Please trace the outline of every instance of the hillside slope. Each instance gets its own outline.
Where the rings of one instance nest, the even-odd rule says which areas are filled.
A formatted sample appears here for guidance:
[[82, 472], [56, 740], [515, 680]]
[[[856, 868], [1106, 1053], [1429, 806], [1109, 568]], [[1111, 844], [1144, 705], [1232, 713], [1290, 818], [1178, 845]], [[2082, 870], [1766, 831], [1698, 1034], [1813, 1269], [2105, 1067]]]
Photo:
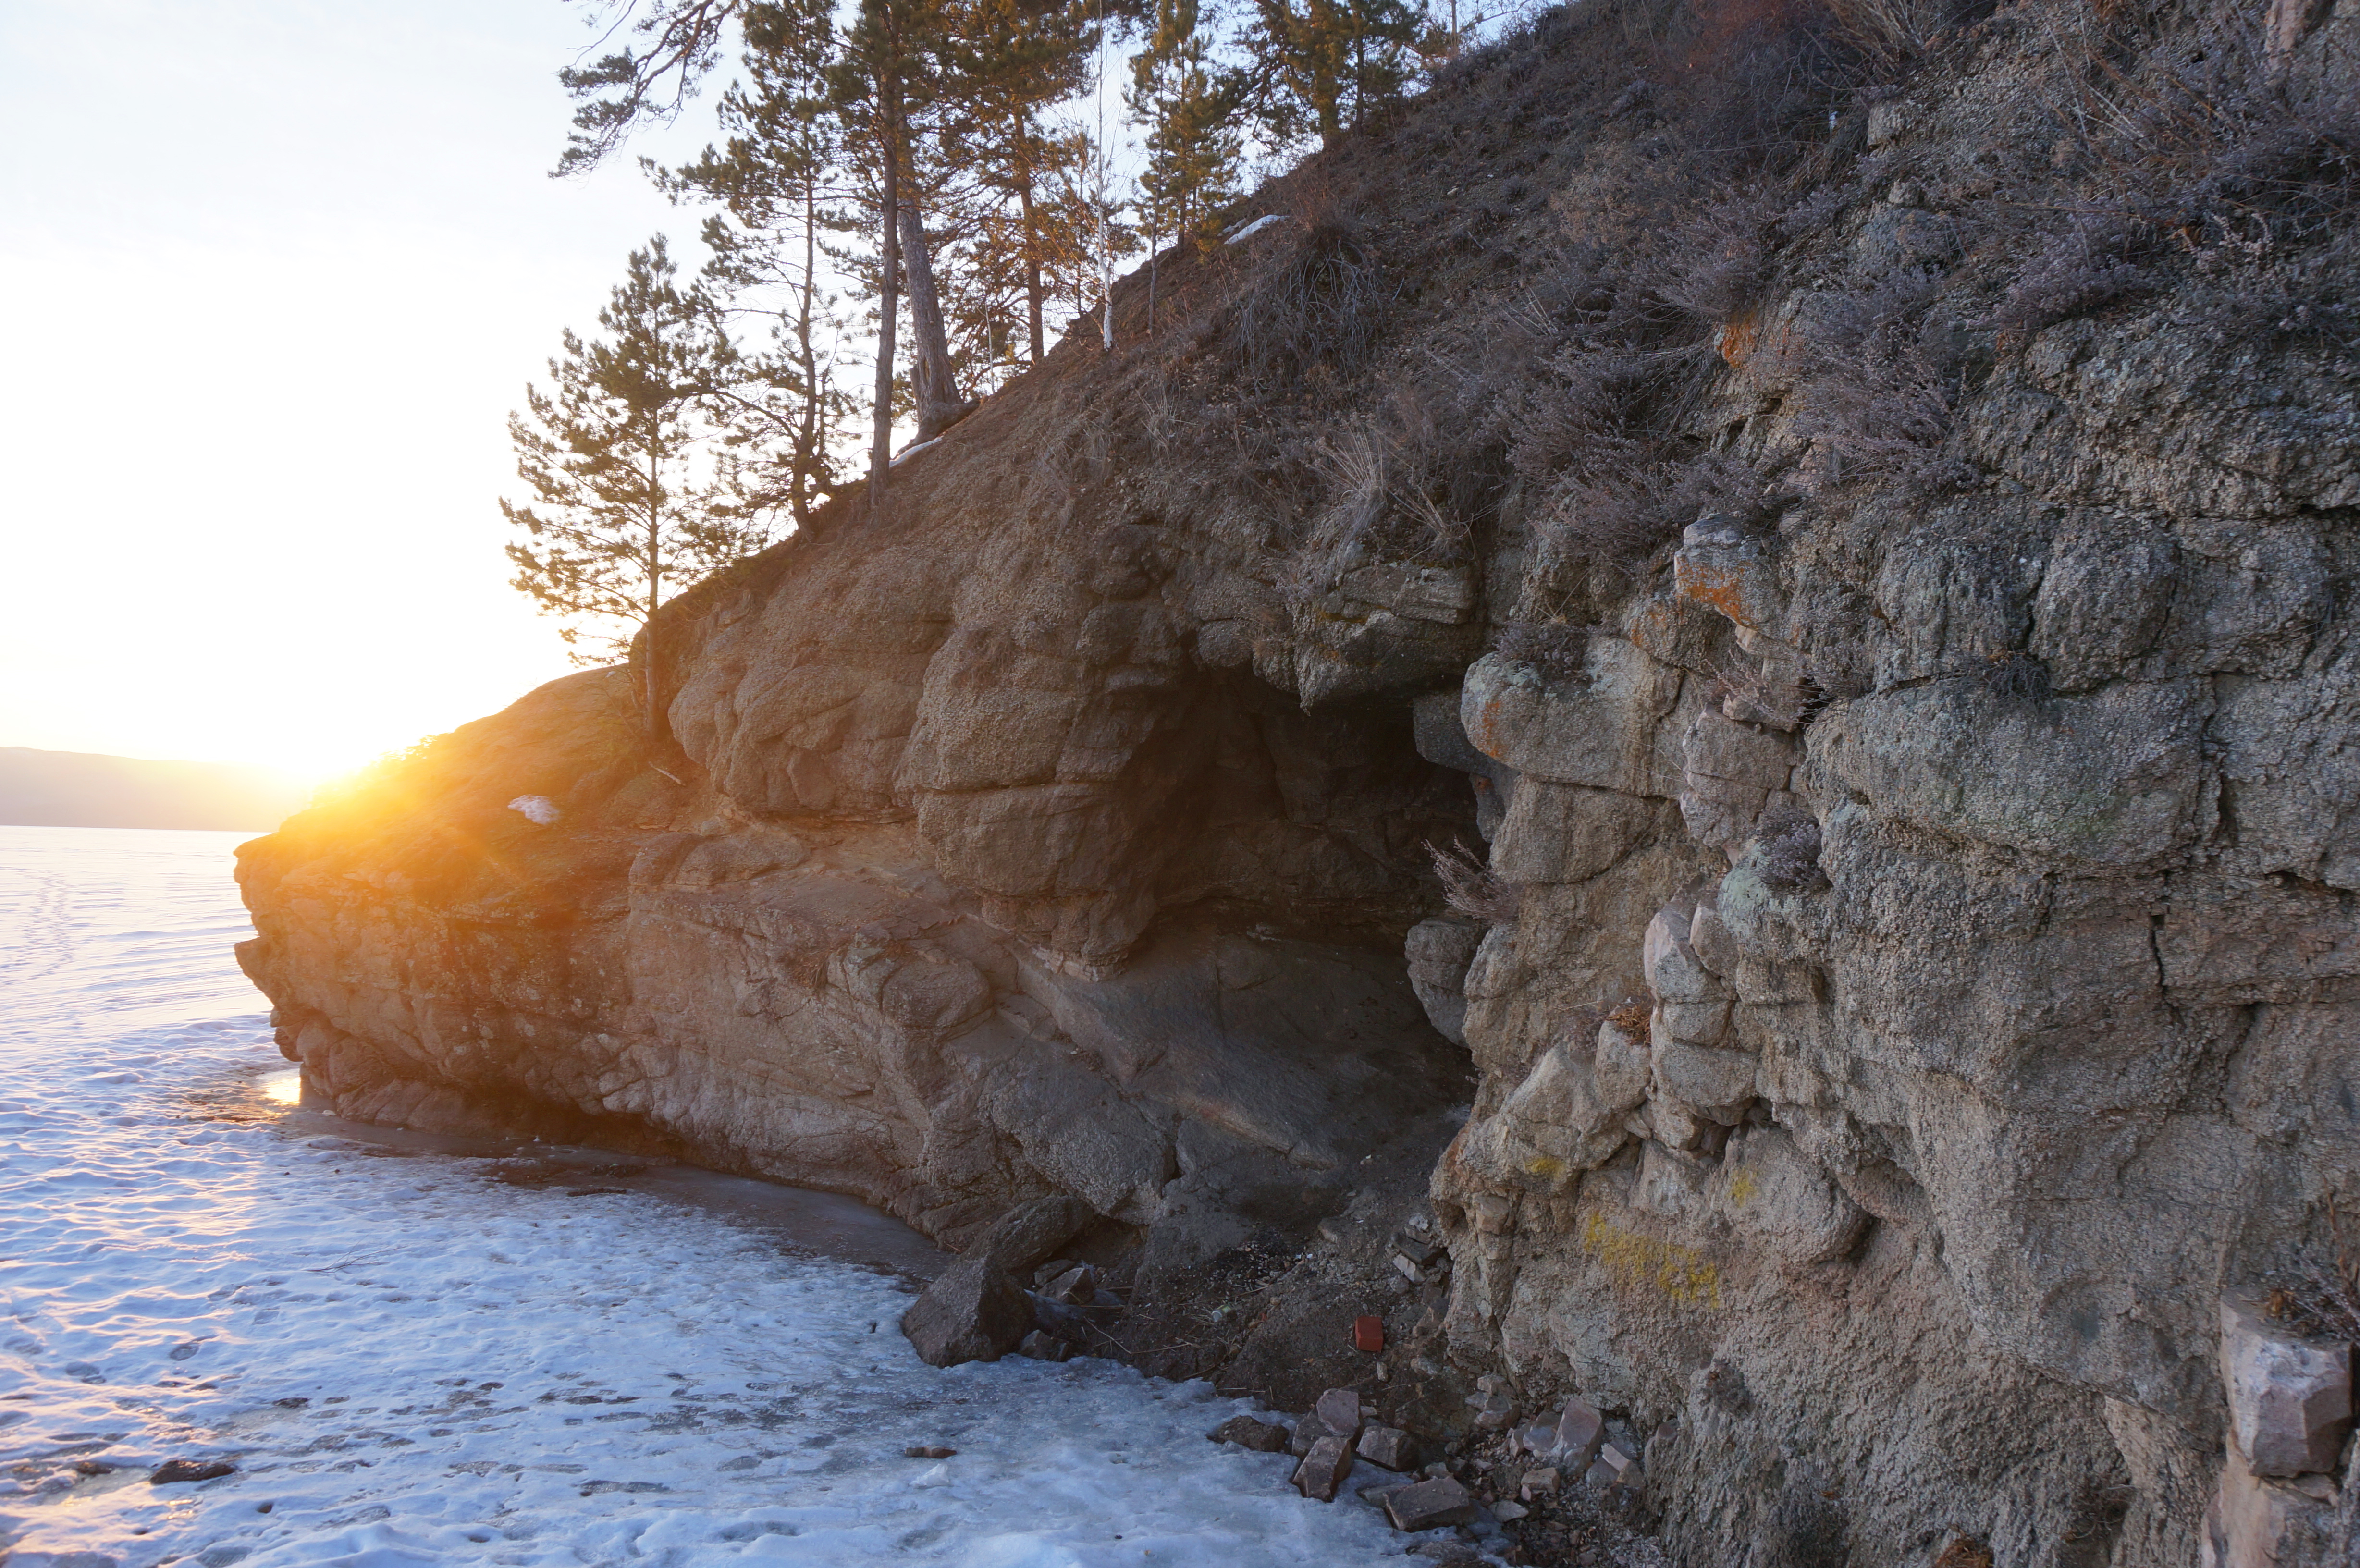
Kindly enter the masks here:
[[[449, 738], [380, 787], [248, 847], [241, 874], [261, 935], [243, 953], [310, 1084], [348, 1116], [430, 1126], [528, 1125], [863, 1193], [956, 1245], [1020, 1199], [1069, 1192], [1109, 1218], [1090, 1246], [1129, 1293], [1129, 1352], [1295, 1405], [1340, 1378], [1437, 1439], [1471, 1441], [1469, 1388], [1495, 1417], [1583, 1393], [1644, 1443], [1640, 1520], [1683, 1563], [2121, 1564], [2346, 1561], [2359, 1502], [2329, 1390], [2312, 1390], [2295, 1460], [2230, 1421], [2223, 1310], [2284, 1292], [2227, 1338], [2332, 1360], [2336, 1219], [2360, 1185], [2360, 789], [2353, 202], [2360, 182], [2348, 10], [2282, 0], [2265, 16], [2125, 5], [1684, 7], [1622, 0], [1552, 14], [1241, 210], [1287, 218], [1207, 257], [1167, 256], [1118, 289], [1114, 354], [1079, 336], [902, 469], [881, 512], [858, 503], [668, 608], [629, 668], [561, 681]], [[1387, 1238], [1428, 1205], [1448, 1254], [1396, 1269]], [[1346, 1347], [1360, 1311], [1390, 1325], [1381, 1359]], [[1571, 1549], [1535, 1528], [1526, 1561]]]

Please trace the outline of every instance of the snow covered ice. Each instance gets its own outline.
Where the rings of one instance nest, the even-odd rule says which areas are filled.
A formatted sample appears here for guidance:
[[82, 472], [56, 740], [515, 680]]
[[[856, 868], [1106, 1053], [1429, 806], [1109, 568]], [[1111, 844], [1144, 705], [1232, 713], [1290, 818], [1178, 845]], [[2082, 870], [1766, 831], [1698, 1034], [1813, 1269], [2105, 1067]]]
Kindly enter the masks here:
[[[496, 1161], [367, 1134], [290, 1107], [292, 1078], [229, 951], [248, 931], [228, 873], [235, 834], [0, 828], [0, 1559], [13, 1568], [246, 1564], [905, 1563], [999, 1568], [1366, 1563], [1398, 1557], [1404, 1543], [1365, 1502], [1305, 1503], [1283, 1485], [1293, 1460], [1207, 1443], [1204, 1433], [1247, 1405], [1095, 1359], [925, 1367], [894, 1328], [911, 1287], [858, 1258], [923, 1255], [913, 1236], [847, 1202], [681, 1171], [580, 1184], [510, 1185]], [[151, 1468], [169, 1457], [235, 1462], [235, 1474], [205, 1483], [150, 1486]], [[903, 1457], [912, 1444], [958, 1449], [939, 1463]]]

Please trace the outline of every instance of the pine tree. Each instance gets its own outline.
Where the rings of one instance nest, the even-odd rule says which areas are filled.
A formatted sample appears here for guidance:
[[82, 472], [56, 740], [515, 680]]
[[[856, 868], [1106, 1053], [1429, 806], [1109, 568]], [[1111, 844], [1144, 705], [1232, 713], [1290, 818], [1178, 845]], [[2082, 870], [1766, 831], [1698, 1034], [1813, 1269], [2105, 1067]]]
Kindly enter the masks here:
[[1046, 110], [1086, 91], [1105, 16], [1092, 14], [1091, 0], [952, 0], [947, 54], [955, 114], [944, 135], [945, 158], [967, 167], [981, 183], [1016, 207], [1013, 223], [983, 223], [1006, 239], [991, 260], [1014, 272], [1023, 288], [1030, 360], [1037, 364], [1045, 353], [1044, 308], [1049, 262], [1065, 239], [1054, 233], [1043, 193], [1087, 157], [1084, 140], [1044, 125]]
[[840, 335], [844, 324], [827, 290], [823, 235], [849, 228], [842, 133], [828, 92], [836, 50], [826, 0], [781, 0], [748, 5], [745, 18], [747, 81], [733, 84], [717, 105], [726, 143], [679, 170], [650, 170], [674, 201], [703, 199], [723, 209], [705, 223], [703, 237], [713, 254], [705, 274], [736, 310], [759, 310], [772, 316], [773, 350], [744, 356], [740, 384], [719, 389], [733, 425], [726, 441], [742, 461], [732, 465], [737, 492], [728, 506], [736, 514], [759, 514], [784, 507], [801, 526], [821, 496], [834, 490], [829, 452], [851, 400], [833, 381], [833, 343], [824, 354], [819, 338]]
[[[899, 304], [905, 279], [913, 294], [913, 361], [920, 369], [912, 385], [919, 397], [920, 440], [926, 439], [960, 412], [955, 386], [947, 385], [949, 359], [938, 301], [934, 299], [930, 241], [921, 223], [904, 224], [903, 202], [915, 206], [923, 191], [916, 167], [919, 149], [936, 130], [944, 109], [945, 0], [861, 0], [832, 75], [838, 109], [870, 169], [880, 237], [878, 342], [869, 483], [871, 505], [881, 504], [890, 462]], [[909, 266], [904, 248], [915, 250], [919, 266]]]
[[[558, 78], [577, 104], [568, 145], [555, 172], [561, 176], [586, 173], [610, 156], [640, 123], [676, 119], [697, 84], [717, 61], [727, 25], [737, 17], [747, 0], [660, 0], [636, 17], [629, 31], [643, 42], [616, 50], [589, 65], [562, 69]], [[576, 0], [595, 13], [630, 17], [638, 9], [629, 0]]]
[[1347, 129], [1361, 126], [1371, 108], [1397, 96], [1413, 74], [1419, 51], [1442, 48], [1442, 36], [1430, 25], [1420, 0], [1255, 0], [1256, 16], [1243, 43], [1251, 62], [1250, 94], [1263, 127], [1282, 146], [1316, 132], [1323, 147], [1334, 147]]
[[[530, 537], [506, 547], [518, 570], [511, 584], [533, 598], [541, 613], [588, 619], [561, 631], [579, 664], [602, 663], [628, 648], [635, 630], [650, 622], [663, 598], [761, 547], [759, 527], [713, 514], [711, 395], [732, 376], [735, 354], [710, 301], [700, 289], [681, 288], [661, 236], [629, 256], [626, 277], [597, 318], [605, 335], [588, 342], [568, 330], [562, 357], [550, 362], [551, 391], [527, 387], [528, 413], [512, 414], [509, 428], [531, 501], [522, 506], [502, 499], [501, 512]], [[657, 689], [650, 646], [650, 691]]]
[[[847, 150], [869, 178], [880, 245], [876, 274], [879, 326], [869, 483], [872, 504], [881, 503], [890, 455], [890, 433], [895, 404], [895, 349], [904, 275], [901, 201], [912, 186], [914, 153], [940, 103], [943, 0], [858, 0], [828, 71], [831, 103], [844, 128]], [[561, 80], [576, 100], [575, 130], [558, 172], [586, 171], [613, 151], [639, 123], [676, 115], [694, 85], [716, 62], [728, 25], [754, 8], [757, 0], [656, 0], [631, 27], [645, 45], [615, 51], [590, 66], [561, 71]], [[919, 358], [933, 367], [947, 363], [935, 310], [921, 315]], [[611, 12], [608, 0], [584, 0]]]
[[1218, 213], [1235, 199], [1241, 168], [1241, 134], [1236, 120], [1241, 84], [1237, 77], [1212, 65], [1215, 40], [1196, 0], [1157, 0], [1153, 29], [1144, 50], [1131, 59], [1133, 80], [1124, 95], [1128, 109], [1147, 129], [1148, 161], [1141, 175], [1144, 214], [1154, 235], [1190, 238], [1208, 248], [1216, 236]]

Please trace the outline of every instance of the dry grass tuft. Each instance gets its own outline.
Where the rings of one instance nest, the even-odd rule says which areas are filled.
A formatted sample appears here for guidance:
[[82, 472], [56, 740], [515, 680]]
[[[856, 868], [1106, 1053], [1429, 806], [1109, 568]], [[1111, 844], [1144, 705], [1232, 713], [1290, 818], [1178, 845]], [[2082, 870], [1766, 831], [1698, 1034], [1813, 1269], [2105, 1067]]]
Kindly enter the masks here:
[[1931, 273], [1902, 271], [1864, 290], [1825, 297], [1799, 326], [1809, 377], [1797, 430], [1816, 443], [1814, 456], [1824, 480], [1835, 489], [1863, 490], [1898, 480], [1922, 494], [1973, 485], [1975, 471], [1942, 452], [1955, 412], [1968, 391], [1968, 369], [1947, 325], [1930, 315], [1939, 280]]
[[1492, 648], [1504, 658], [1530, 665], [1553, 681], [1570, 681], [1579, 677], [1586, 665], [1589, 638], [1601, 628], [1576, 626], [1561, 621], [1529, 622], [1521, 621], [1503, 624], [1492, 638]]
[[1797, 815], [1771, 822], [1760, 829], [1755, 837], [1763, 848], [1758, 869], [1763, 879], [1774, 891], [1793, 892], [1824, 887], [1827, 881], [1818, 863], [1823, 839], [1819, 823], [1810, 816]]
[[1450, 909], [1493, 925], [1513, 924], [1520, 911], [1521, 889], [1495, 875], [1480, 856], [1456, 840], [1448, 850], [1438, 848], [1430, 842], [1425, 844]]
[[1480, 463], [1451, 449], [1414, 389], [1403, 388], [1390, 400], [1382, 416], [1333, 434], [1312, 438], [1307, 463], [1324, 498], [1308, 528], [1288, 554], [1279, 586], [1291, 604], [1308, 604], [1328, 591], [1339, 571], [1381, 560], [1441, 567], [1464, 562], [1472, 552], [1476, 527], [1497, 505]]
[[1585, 556], [1633, 572], [1646, 569], [1677, 542], [1687, 527], [1708, 512], [1722, 512], [1753, 518], [1759, 515], [1765, 500], [1763, 482], [1751, 466], [1725, 454], [1681, 456], [1676, 444], [1666, 443], [1644, 460], [1618, 471], [1569, 474], [1551, 491], [1535, 525], [1537, 535], [1558, 557]]
[[1236, 303], [1222, 337], [1223, 356], [1231, 373], [1256, 392], [1266, 396], [1294, 393], [1317, 374], [1346, 381], [1366, 369], [1379, 343], [1396, 290], [1388, 287], [1378, 258], [1358, 218], [1333, 212], [1308, 223], [1289, 256]]

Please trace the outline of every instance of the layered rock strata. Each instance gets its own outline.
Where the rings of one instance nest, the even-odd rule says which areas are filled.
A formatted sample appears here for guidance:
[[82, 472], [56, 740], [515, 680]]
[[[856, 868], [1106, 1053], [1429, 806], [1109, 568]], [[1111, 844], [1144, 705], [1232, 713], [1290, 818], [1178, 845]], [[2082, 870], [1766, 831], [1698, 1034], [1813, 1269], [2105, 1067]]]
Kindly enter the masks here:
[[[1556, 16], [1261, 200], [1295, 219], [1211, 256], [1174, 255], [1117, 293], [1118, 354], [1075, 340], [900, 470], [882, 512], [858, 503], [666, 607], [630, 667], [560, 681], [242, 853], [258, 936], [242, 952], [312, 1091], [346, 1116], [665, 1145], [715, 1164], [862, 1194], [957, 1247], [1020, 1203], [1065, 1195], [1109, 1217], [1086, 1262], [1128, 1295], [1127, 1350], [1290, 1399], [1355, 1383], [1384, 1421], [1448, 1442], [1587, 1400], [1617, 1424], [1618, 1474], [1688, 1563], [2323, 1564], [2355, 1551], [2349, 1334], [2334, 1298], [2360, 1177], [2359, 375], [2347, 326], [2351, 17], [2281, 5], [2267, 18], [2009, 10], [1961, 20], [1885, 73], [1786, 114], [1787, 164], [1680, 163], [1743, 141], [1712, 115], [1763, 86], [1642, 78], [1635, 8]], [[1631, 193], [1693, 165], [1697, 189], [1648, 212], [1719, 258], [1634, 282], [1612, 257], [1646, 250]], [[2158, 109], [2245, 39], [2253, 65], [2190, 123]], [[2147, 143], [2086, 139], [2095, 81]], [[2153, 172], [2114, 229], [2069, 227]], [[1349, 1350], [1357, 1313], [1384, 1315], [1382, 1353]], [[1461, 847], [1449, 897], [1428, 852]]]

